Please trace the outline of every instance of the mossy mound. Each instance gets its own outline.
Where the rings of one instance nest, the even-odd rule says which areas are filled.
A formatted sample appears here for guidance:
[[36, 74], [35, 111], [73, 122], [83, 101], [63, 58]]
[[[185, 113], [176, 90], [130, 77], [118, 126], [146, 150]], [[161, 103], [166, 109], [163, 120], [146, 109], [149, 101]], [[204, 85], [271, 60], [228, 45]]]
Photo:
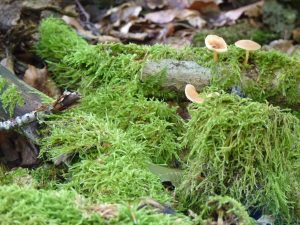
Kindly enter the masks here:
[[189, 218], [179, 214], [175, 215], [166, 215], [147, 209], [138, 210], [136, 206], [110, 205], [105, 205], [97, 203], [91, 203], [73, 191], [67, 191], [63, 190], [59, 191], [46, 190], [39, 190], [29, 187], [25, 187], [21, 188], [15, 185], [8, 186], [0, 186], [0, 202], [1, 206], [0, 211], [0, 219], [2, 224], [10, 225], [21, 224], [29, 225], [56, 224], [65, 224], [63, 225], [76, 224], [80, 225], [89, 224], [144, 224], [142, 225], [155, 224], [192, 224], [192, 222]]
[[41, 224], [103, 224], [103, 220], [99, 215], [95, 214], [88, 219], [80, 209], [79, 204], [76, 204], [76, 196], [74, 192], [60, 191], [50, 191], [38, 190], [31, 188], [20, 187], [13, 185], [11, 186], [0, 186], [0, 202], [1, 206], [0, 211], [0, 217], [1, 223], [9, 225], [16, 224], [40, 225]]
[[289, 113], [283, 112], [278, 108], [265, 104], [257, 103], [247, 99], [242, 99], [236, 96], [225, 94], [220, 96], [213, 98], [202, 104], [192, 104], [190, 108], [191, 119], [187, 124], [187, 132], [184, 137], [184, 145], [190, 149], [185, 176], [179, 192], [182, 200], [187, 207], [192, 207], [199, 210], [207, 197], [213, 195], [227, 195], [236, 199], [249, 208], [255, 207], [267, 214], [283, 216], [287, 219], [291, 218], [293, 214], [293, 208], [299, 200], [293, 191], [299, 187], [299, 181], [300, 133], [299, 120]]
[[235, 43], [236, 41], [244, 39], [248, 39], [252, 40], [261, 44], [268, 44], [273, 40], [279, 39], [279, 35], [277, 35], [270, 31], [256, 26], [254, 26], [247, 22], [242, 22], [234, 25], [231, 25], [227, 27], [223, 27], [212, 29], [204, 29], [200, 32], [194, 35], [193, 40], [192, 42], [194, 46], [199, 47], [205, 47], [205, 45], [204, 41], [207, 35], [212, 34], [214, 34], [223, 37], [226, 42], [226, 43], [231, 45]]

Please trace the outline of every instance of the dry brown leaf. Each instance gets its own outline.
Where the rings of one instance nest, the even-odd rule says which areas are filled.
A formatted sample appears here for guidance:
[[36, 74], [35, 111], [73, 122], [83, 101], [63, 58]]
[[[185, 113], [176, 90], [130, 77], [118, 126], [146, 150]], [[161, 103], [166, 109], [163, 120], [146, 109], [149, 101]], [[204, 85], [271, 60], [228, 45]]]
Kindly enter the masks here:
[[101, 43], [106, 42], [119, 42], [121, 41], [117, 38], [110, 36], [106, 35], [100, 36], [102, 35], [97, 36], [92, 34], [92, 32], [88, 31], [85, 30], [75, 18], [67, 16], [63, 16], [62, 19], [68, 24], [74, 28], [75, 28], [79, 35], [80, 35], [89, 40], [96, 40], [96, 41]]
[[110, 33], [110, 35], [117, 37], [121, 39], [127, 39], [139, 41], [142, 41], [146, 39], [148, 35], [149, 34], [145, 32], [143, 33], [127, 33], [127, 34], [119, 32], [119, 31], [112, 30], [108, 33]]
[[133, 19], [137, 18], [142, 10], [142, 7], [135, 4], [136, 3], [130, 2], [129, 3], [125, 3], [119, 6], [113, 8], [107, 11], [105, 17], [109, 17], [110, 21], [112, 22], [114, 27], [118, 27], [123, 22], [127, 22]]
[[98, 36], [98, 42], [101, 43], [105, 43], [110, 42], [112, 43], [121, 42], [120, 39], [117, 38], [112, 36], [106, 35], [100, 35], [102, 36]]
[[42, 68], [43, 69], [36, 68], [36, 67], [32, 65], [28, 65], [28, 69], [25, 71], [24, 78], [23, 77], [24, 82], [37, 89], [51, 97], [56, 97], [60, 95], [60, 92], [54, 83], [48, 76], [48, 71], [46, 67]]
[[152, 13], [148, 13], [145, 18], [154, 23], [161, 24], [169, 23], [177, 19], [180, 21], [187, 21], [194, 27], [198, 28], [202, 28], [206, 23], [207, 22], [200, 17], [200, 13], [194, 10], [185, 9], [183, 10], [174, 9], [170, 9], [168, 10], [163, 10], [156, 12]]
[[91, 33], [93, 32], [85, 30], [75, 18], [64, 15], [63, 17], [62, 15], [62, 18], [66, 23], [74, 28], [75, 28], [79, 35], [83, 36], [85, 38], [91, 40], [95, 40], [99, 38]]
[[154, 23], [163, 24], [172, 22], [174, 20], [178, 13], [178, 10], [176, 9], [169, 9], [167, 10], [163, 10], [146, 14], [145, 18], [150, 21]]
[[293, 40], [297, 40], [296, 41], [300, 39], [300, 27], [298, 27], [294, 29], [292, 33], [293, 39]]
[[225, 17], [230, 20], [233, 21], [237, 20], [241, 15], [245, 13], [246, 14], [248, 13], [249, 17], [251, 15], [261, 15], [261, 9], [263, 5], [264, 1], [260, 1], [246, 6], [244, 6], [234, 10], [231, 10], [225, 13]]
[[131, 21], [129, 22], [120, 28], [120, 32], [125, 34], [129, 33], [130, 28], [131, 28], [134, 23], [134, 21]]
[[184, 10], [176, 11], [178, 12], [176, 16], [178, 19], [183, 21], [185, 20], [189, 22], [189, 24], [196, 28], [201, 28], [205, 26], [206, 22], [205, 20], [201, 18], [200, 13], [198, 11], [185, 9]]
[[215, 11], [219, 11], [219, 7], [218, 4], [219, 4], [223, 1], [206, 0], [207, 1], [203, 0], [199, 1], [191, 1], [191, 4], [186, 8], [190, 9], [195, 10], [202, 12]]

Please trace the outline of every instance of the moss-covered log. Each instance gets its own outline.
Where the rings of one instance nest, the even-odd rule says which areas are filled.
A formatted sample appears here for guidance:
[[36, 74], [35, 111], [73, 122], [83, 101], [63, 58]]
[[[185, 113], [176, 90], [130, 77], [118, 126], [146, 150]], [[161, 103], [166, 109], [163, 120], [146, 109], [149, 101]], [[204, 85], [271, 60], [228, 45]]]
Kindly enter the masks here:
[[[108, 83], [116, 76], [124, 80], [130, 80], [143, 76], [143, 68], [147, 69], [147, 74], [157, 75], [161, 77], [152, 79], [148, 82], [138, 82], [139, 88], [149, 91], [153, 96], [161, 95], [161, 84], [163, 75], [167, 74], [167, 81], [172, 80], [175, 76], [184, 82], [185, 77], [179, 77], [182, 70], [182, 76], [187, 76], [186, 82], [195, 83], [200, 82], [202, 87], [209, 84], [221, 89], [229, 90], [234, 86], [239, 86], [246, 95], [256, 101], [262, 102], [267, 100], [277, 105], [298, 109], [300, 105], [300, 62], [298, 58], [288, 56], [275, 51], [259, 51], [250, 55], [249, 65], [243, 65], [245, 52], [233, 46], [229, 46], [228, 52], [221, 54], [218, 64], [213, 62], [212, 52], [205, 48], [186, 48], [177, 50], [167, 46], [156, 45], [152, 46], [146, 46], [115, 44], [103, 44], [95, 46], [90, 45], [80, 38], [62, 22], [50, 18], [41, 25], [41, 39], [38, 46], [38, 53], [49, 61], [49, 69], [55, 74], [54, 79], [60, 86], [75, 88], [82, 86], [94, 88], [104, 83]], [[191, 61], [189, 65], [183, 65], [182, 61]], [[166, 63], [162, 60], [171, 60], [171, 64]], [[178, 66], [173, 63], [181, 61]], [[198, 71], [199, 77], [195, 78]], [[179, 87], [185, 86], [180, 83]]]

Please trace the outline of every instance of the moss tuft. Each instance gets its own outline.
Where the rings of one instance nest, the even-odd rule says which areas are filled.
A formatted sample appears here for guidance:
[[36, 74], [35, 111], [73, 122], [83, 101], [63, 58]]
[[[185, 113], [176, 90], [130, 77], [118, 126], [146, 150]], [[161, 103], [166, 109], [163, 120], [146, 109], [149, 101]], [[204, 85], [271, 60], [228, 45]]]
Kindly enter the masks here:
[[142, 197], [146, 197], [148, 196], [163, 202], [169, 201], [171, 200], [170, 196], [164, 191], [159, 178], [148, 170], [146, 163], [142, 164], [141, 157], [133, 156], [124, 156], [120, 157], [112, 153], [109, 157], [104, 155], [95, 160], [83, 160], [71, 167], [67, 177], [70, 182], [63, 186], [77, 190], [81, 194], [85, 195], [91, 199], [98, 200], [102, 202], [116, 203], [127, 202], [136, 202], [140, 201]]
[[255, 206], [266, 213], [291, 218], [296, 199], [294, 189], [300, 182], [298, 174], [299, 164], [297, 160], [300, 156], [300, 135], [299, 120], [289, 113], [283, 112], [278, 108], [223, 93], [221, 96], [211, 99], [203, 104], [197, 105], [193, 104], [190, 109], [192, 119], [187, 123], [187, 132], [184, 138], [184, 145], [190, 149], [185, 177], [185, 179], [180, 188], [181, 198], [187, 207], [193, 207], [199, 210], [202, 202], [207, 200], [207, 196], [216, 195], [227, 195], [240, 201], [248, 208]]
[[18, 224], [38, 225], [43, 224], [63, 224], [67, 225], [72, 224], [102, 224], [103, 222], [99, 215], [94, 214], [88, 218], [81, 212], [79, 207], [76, 203], [76, 193], [64, 191], [50, 191], [38, 190], [26, 187], [21, 188], [13, 185], [11, 186], [0, 186], [0, 217], [1, 223], [9, 225]]
[[8, 85], [5, 79], [0, 77], [0, 92], [2, 92], [0, 96], [0, 100], [2, 104], [4, 109], [8, 112], [9, 116], [12, 116], [17, 105], [18, 106], [23, 106], [25, 103], [25, 101], [20, 92], [14, 84]]

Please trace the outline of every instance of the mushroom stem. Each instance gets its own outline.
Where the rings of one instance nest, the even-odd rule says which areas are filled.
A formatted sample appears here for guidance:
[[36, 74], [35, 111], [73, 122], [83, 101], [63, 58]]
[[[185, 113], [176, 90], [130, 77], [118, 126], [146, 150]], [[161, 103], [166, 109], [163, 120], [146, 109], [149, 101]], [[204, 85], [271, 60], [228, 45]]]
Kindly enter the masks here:
[[218, 60], [218, 53], [215, 51], [213, 51], [213, 56], [214, 62], [217, 62]]
[[246, 56], [244, 61], [244, 65], [247, 65], [248, 64], [249, 54], [249, 50], [246, 50]]

